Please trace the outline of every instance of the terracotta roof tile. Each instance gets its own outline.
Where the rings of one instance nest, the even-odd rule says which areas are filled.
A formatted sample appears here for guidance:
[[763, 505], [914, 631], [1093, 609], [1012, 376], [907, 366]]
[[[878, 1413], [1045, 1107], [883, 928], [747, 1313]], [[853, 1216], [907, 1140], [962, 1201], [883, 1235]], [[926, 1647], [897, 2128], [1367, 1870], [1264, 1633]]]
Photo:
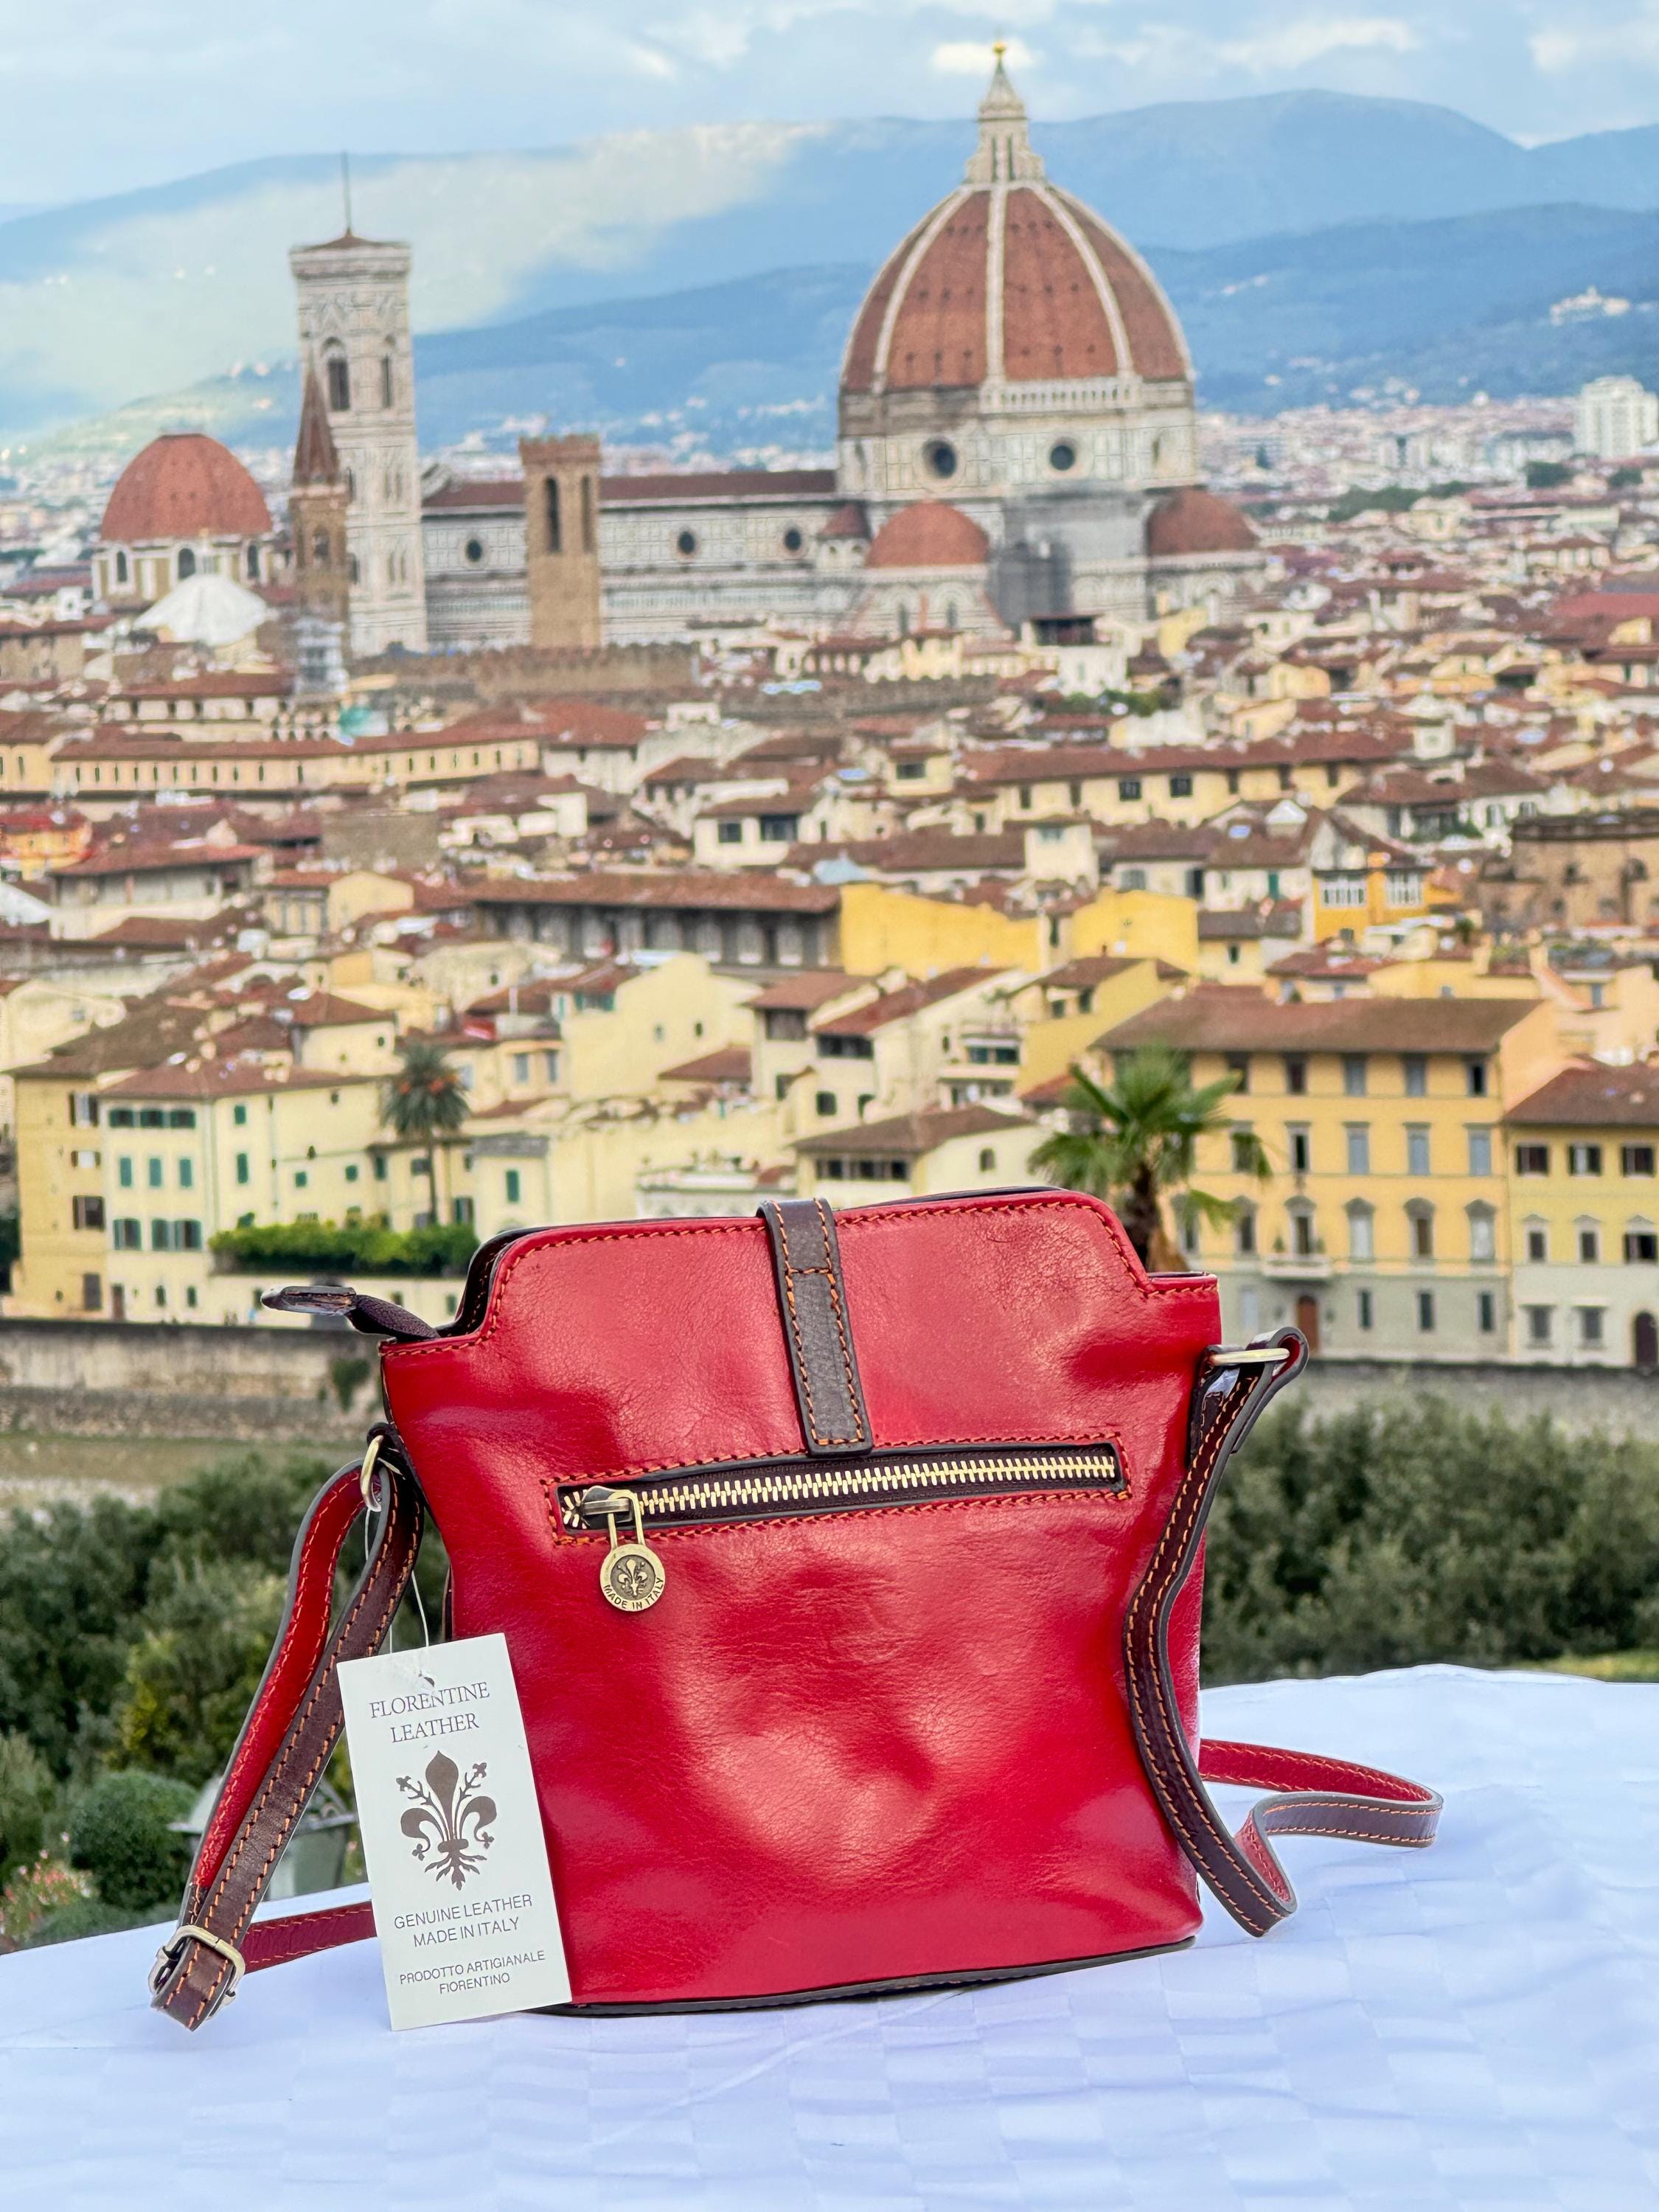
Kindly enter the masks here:
[[123, 470], [105, 511], [99, 534], [102, 542], [130, 544], [203, 537], [258, 538], [270, 533], [272, 525], [264, 495], [242, 463], [217, 441], [199, 433], [167, 433], [146, 446]]

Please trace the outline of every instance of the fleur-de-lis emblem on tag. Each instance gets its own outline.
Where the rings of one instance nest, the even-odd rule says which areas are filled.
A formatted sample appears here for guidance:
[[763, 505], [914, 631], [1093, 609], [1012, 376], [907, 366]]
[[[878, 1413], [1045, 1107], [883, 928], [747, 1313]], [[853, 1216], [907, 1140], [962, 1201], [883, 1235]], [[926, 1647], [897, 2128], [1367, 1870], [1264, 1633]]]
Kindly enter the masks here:
[[405, 1776], [398, 1778], [398, 1788], [414, 1801], [400, 1819], [401, 1830], [414, 1844], [413, 1857], [441, 1880], [448, 1878], [459, 1890], [482, 1865], [494, 1838], [489, 1830], [498, 1815], [495, 1801], [477, 1788], [486, 1774], [486, 1765], [481, 1761], [463, 1776], [453, 1760], [440, 1751], [428, 1763], [420, 1784]]

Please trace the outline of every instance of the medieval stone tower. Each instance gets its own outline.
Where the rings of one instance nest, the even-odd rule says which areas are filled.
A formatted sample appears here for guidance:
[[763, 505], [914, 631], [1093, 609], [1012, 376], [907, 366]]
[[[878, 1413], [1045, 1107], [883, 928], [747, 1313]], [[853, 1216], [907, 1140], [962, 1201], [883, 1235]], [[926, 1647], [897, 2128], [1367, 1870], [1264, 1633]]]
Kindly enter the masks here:
[[427, 640], [412, 349], [409, 307], [410, 247], [403, 244], [367, 240], [349, 229], [331, 242], [294, 249], [289, 260], [297, 289], [302, 375], [316, 378], [347, 492], [346, 526], [352, 651], [358, 656], [380, 653], [393, 646], [423, 651]]
[[349, 514], [345, 476], [329, 425], [325, 405], [315, 371], [307, 368], [291, 481], [289, 511], [298, 604], [301, 613], [343, 626], [348, 620], [349, 599]]
[[592, 648], [601, 644], [599, 526], [600, 444], [597, 435], [576, 434], [547, 439], [521, 439], [520, 447], [525, 482], [526, 550], [531, 641], [535, 647]]

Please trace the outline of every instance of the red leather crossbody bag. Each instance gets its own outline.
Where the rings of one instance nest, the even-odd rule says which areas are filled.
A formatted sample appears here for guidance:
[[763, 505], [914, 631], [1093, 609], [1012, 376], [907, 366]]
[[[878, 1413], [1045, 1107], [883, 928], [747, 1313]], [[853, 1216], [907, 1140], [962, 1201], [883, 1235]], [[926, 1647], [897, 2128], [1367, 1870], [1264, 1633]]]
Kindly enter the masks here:
[[[300, 1534], [285, 1621], [151, 1981], [156, 2004], [193, 2029], [253, 1970], [374, 1932], [367, 1904], [256, 1922], [253, 1912], [342, 1729], [337, 1662], [379, 1650], [410, 1578], [427, 1509], [450, 1554], [453, 1634], [505, 1633], [525, 1717], [577, 2010], [720, 2008], [985, 1981], [1174, 1948], [1195, 1933], [1199, 1875], [1251, 1933], [1265, 1934], [1296, 1902], [1269, 1837], [1309, 1832], [1418, 1846], [1431, 1840], [1439, 1799], [1406, 1780], [1324, 1757], [1197, 1739], [1202, 1526], [1218, 1474], [1265, 1405], [1306, 1361], [1295, 1330], [1223, 1349], [1212, 1279], [1147, 1276], [1109, 1210], [1078, 1194], [1030, 1191], [831, 1211], [819, 1201], [782, 1200], [750, 1219], [641, 1222], [528, 1231], [483, 1248], [449, 1328], [341, 1289], [278, 1293], [288, 1308], [334, 1307], [379, 1334], [386, 1418], [364, 1457], [325, 1486]], [[363, 1512], [373, 1530], [364, 1575], [331, 1621], [335, 1565]], [[1235, 1835], [1212, 1806], [1209, 1781], [1271, 1791]]]

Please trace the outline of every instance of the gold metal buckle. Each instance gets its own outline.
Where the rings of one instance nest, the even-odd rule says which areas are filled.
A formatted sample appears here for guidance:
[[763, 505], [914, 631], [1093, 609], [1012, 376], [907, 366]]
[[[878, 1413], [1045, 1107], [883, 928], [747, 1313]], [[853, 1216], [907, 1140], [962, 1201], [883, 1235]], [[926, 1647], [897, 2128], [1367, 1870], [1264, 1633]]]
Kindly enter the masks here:
[[360, 1468], [360, 1488], [365, 1510], [376, 1510], [376, 1500], [374, 1494], [373, 1485], [383, 1442], [382, 1437], [377, 1432], [369, 1437]]
[[192, 1940], [226, 1960], [231, 1969], [228, 1981], [220, 1989], [209, 2009], [209, 2014], [233, 2000], [246, 1971], [246, 1960], [236, 1945], [198, 1923], [180, 1923], [159, 1948], [149, 1978], [151, 1993], [159, 1996], [163, 1984], [173, 1970], [185, 1947]]
[[1210, 1371], [1252, 1366], [1279, 1365], [1295, 1358], [1294, 1347], [1282, 1346], [1248, 1346], [1239, 1347], [1217, 1346], [1209, 1348], [1204, 1355], [1204, 1366]]

